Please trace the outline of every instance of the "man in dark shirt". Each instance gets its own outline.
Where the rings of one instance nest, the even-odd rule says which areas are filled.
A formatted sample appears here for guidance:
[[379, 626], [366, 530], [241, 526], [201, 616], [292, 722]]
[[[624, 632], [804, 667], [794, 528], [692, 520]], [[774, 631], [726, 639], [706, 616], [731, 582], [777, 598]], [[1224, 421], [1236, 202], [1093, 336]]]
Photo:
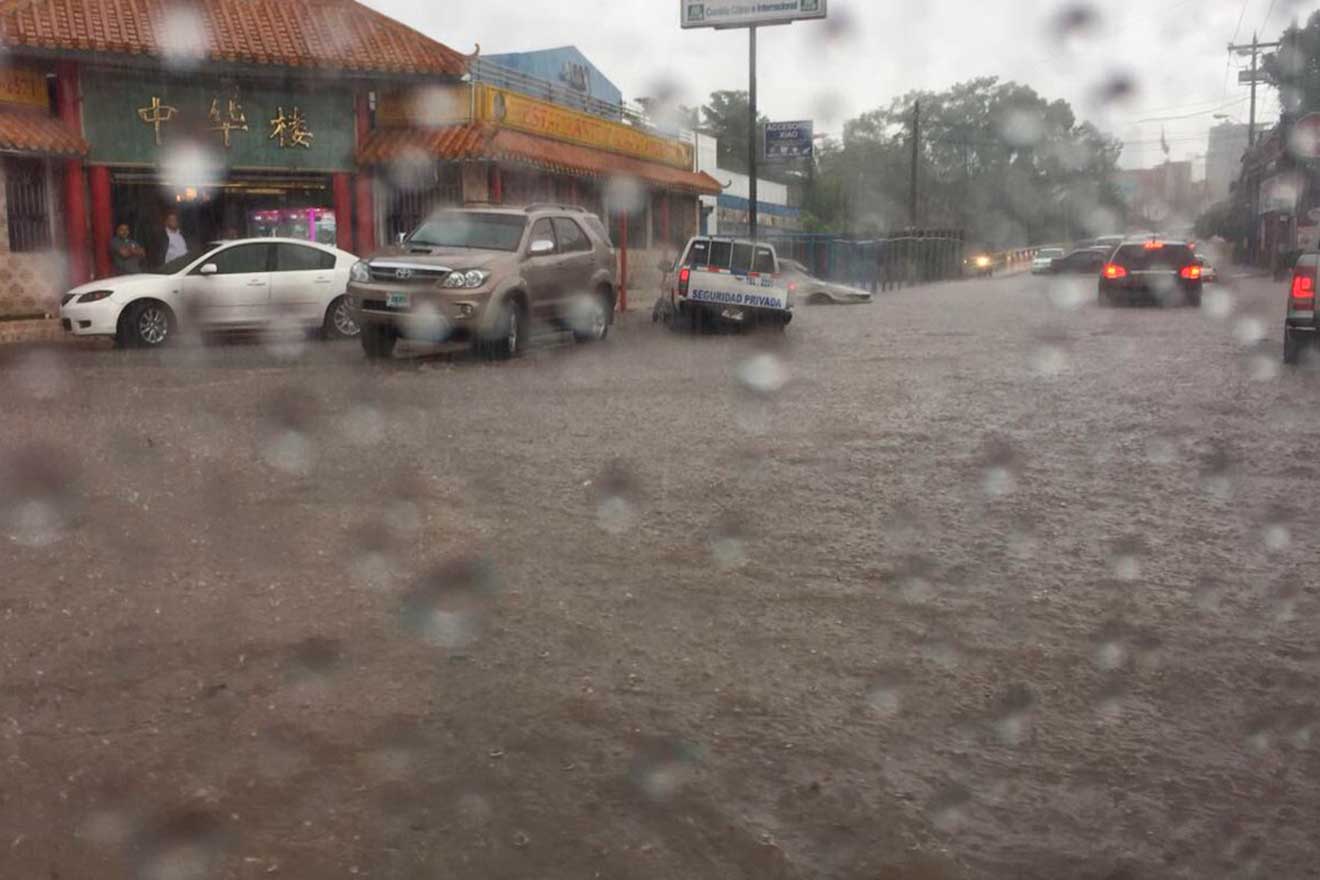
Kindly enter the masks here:
[[141, 272], [141, 260], [145, 255], [145, 251], [142, 246], [130, 237], [130, 230], [127, 224], [121, 223], [116, 227], [115, 234], [110, 243], [110, 251], [115, 274], [119, 275], [136, 274]]

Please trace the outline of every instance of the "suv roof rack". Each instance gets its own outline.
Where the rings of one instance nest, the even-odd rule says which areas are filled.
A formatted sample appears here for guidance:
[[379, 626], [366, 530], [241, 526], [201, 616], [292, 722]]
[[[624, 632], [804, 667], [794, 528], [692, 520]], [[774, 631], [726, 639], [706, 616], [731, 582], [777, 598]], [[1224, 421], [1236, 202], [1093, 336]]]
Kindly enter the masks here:
[[586, 213], [586, 209], [578, 206], [560, 204], [556, 203], [533, 203], [526, 206], [525, 211], [527, 213], [549, 210], [556, 210], [568, 212]]

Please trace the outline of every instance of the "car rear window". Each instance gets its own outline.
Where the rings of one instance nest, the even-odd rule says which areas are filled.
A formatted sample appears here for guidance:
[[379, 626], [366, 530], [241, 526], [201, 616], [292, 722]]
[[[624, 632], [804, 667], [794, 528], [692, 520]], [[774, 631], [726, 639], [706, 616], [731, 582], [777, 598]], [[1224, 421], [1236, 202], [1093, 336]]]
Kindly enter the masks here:
[[1157, 269], [1177, 269], [1195, 262], [1192, 250], [1187, 245], [1164, 245], [1157, 247], [1141, 245], [1124, 245], [1117, 250], [1113, 261], [1130, 270]]

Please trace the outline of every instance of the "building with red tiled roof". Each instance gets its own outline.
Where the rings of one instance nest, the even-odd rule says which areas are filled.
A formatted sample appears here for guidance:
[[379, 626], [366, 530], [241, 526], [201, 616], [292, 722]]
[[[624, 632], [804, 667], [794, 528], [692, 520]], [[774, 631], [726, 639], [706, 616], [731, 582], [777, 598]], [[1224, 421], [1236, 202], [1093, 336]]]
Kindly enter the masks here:
[[109, 241], [115, 224], [126, 223], [141, 242], [158, 238], [164, 212], [178, 210], [185, 234], [195, 243], [232, 233], [295, 235], [364, 251], [374, 247], [378, 222], [377, 183], [356, 164], [358, 141], [371, 129], [371, 96], [420, 82], [455, 83], [466, 73], [467, 57], [354, 0], [5, 0], [0, 3], [0, 154], [3, 164], [0, 246], [0, 316], [50, 311], [65, 287], [111, 272]]
[[366, 255], [381, 241], [409, 231], [437, 206], [481, 203], [570, 202], [592, 209], [635, 246], [675, 248], [697, 228], [697, 196], [720, 192], [719, 183], [694, 169], [692, 145], [648, 128], [644, 120], [577, 87], [593, 80], [581, 75], [553, 84], [476, 60], [352, 0], [0, 0], [0, 157], [3, 161], [0, 245], [0, 316], [51, 311], [64, 288], [111, 272], [110, 236], [121, 222], [146, 246], [151, 265], [166, 213], [177, 212], [191, 245], [234, 234], [306, 237]]

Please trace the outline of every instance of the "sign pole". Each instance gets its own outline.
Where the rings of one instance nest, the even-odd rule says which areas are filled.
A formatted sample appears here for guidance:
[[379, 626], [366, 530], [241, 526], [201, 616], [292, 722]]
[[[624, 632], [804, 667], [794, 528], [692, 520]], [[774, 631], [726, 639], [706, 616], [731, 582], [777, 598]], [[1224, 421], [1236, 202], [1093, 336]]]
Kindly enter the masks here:
[[749, 29], [749, 134], [748, 155], [749, 177], [749, 237], [753, 240], [757, 240], [758, 212], [757, 144], [757, 27], [753, 24]]

